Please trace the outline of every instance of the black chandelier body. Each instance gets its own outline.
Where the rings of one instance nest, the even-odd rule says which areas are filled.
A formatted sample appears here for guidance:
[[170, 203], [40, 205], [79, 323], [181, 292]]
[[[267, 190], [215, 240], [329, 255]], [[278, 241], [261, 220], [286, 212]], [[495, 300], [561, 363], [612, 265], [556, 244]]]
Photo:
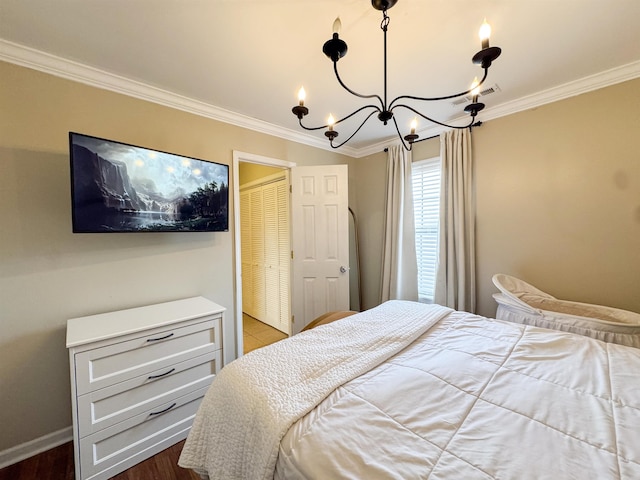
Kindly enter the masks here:
[[[304, 89], [300, 91], [299, 105], [293, 106], [292, 111], [298, 118], [300, 126], [304, 129], [310, 131], [326, 129], [325, 135], [329, 140], [332, 148], [338, 148], [344, 145], [354, 137], [371, 117], [377, 113], [377, 118], [385, 124], [392, 120], [403, 147], [407, 150], [411, 150], [413, 143], [420, 141], [418, 135], [414, 132], [417, 126], [416, 120], [412, 123], [410, 133], [403, 137], [398, 126], [394, 113], [394, 109], [405, 109], [430, 122], [450, 128], [459, 129], [470, 128], [481, 123], [476, 121], [477, 114], [486, 106], [482, 103], [478, 102], [479, 88], [485, 81], [488, 75], [488, 70], [492, 63], [501, 53], [500, 47], [489, 47], [489, 31], [483, 36], [481, 32], [482, 49], [473, 56], [472, 60], [474, 64], [479, 64], [484, 71], [482, 79], [475, 82], [468, 90], [450, 95], [435, 97], [422, 97], [407, 95], [401, 95], [388, 102], [387, 98], [387, 32], [390, 19], [386, 12], [396, 4], [398, 0], [371, 0], [372, 6], [377, 10], [382, 11], [383, 17], [380, 27], [384, 36], [384, 98], [377, 94], [365, 95], [355, 92], [344, 83], [338, 72], [337, 63], [347, 52], [347, 45], [339, 36], [339, 18], [334, 24], [334, 32], [332, 38], [323, 45], [323, 52], [332, 61], [336, 78], [340, 85], [347, 91], [353, 95], [364, 99], [376, 99], [377, 103], [368, 104], [361, 107], [341, 119], [333, 121], [331, 117], [326, 125], [315, 127], [305, 126], [302, 122], [303, 117], [310, 112], [304, 104]], [[409, 105], [401, 102], [405, 100], [414, 100], [428, 102], [451, 99], [472, 94], [472, 102], [463, 109], [470, 115], [470, 120], [466, 125], [460, 126], [451, 125], [437, 120], [426, 115]], [[334, 144], [334, 140], [338, 137], [338, 133], [333, 127], [363, 111], [368, 111], [369, 113], [351, 135], [341, 143]], [[486, 22], [483, 26], [489, 28]]]

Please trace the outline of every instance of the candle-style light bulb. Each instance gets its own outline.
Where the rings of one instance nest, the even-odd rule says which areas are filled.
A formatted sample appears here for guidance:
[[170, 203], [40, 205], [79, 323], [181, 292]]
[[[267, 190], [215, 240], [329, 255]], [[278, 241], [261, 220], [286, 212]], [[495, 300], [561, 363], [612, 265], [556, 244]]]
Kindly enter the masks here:
[[298, 93], [298, 97], [299, 103], [300, 106], [304, 106], [304, 101], [306, 97], [306, 93], [303, 87], [301, 87]]
[[480, 92], [479, 82], [477, 77], [475, 77], [470, 87], [471, 92], [470, 92], [473, 98], [473, 103], [476, 103]]
[[337, 17], [333, 23], [332, 29], [334, 34], [340, 34], [341, 28], [341, 24], [340, 17]]
[[481, 42], [482, 48], [484, 49], [489, 47], [489, 41], [491, 34], [491, 28], [490, 26], [485, 19], [479, 30], [479, 35]]
[[415, 132], [417, 127], [417, 118], [414, 118], [410, 124], [411, 132], [412, 135], [416, 133]]
[[474, 96], [480, 95], [478, 94], [480, 93], [479, 86], [479, 82], [477, 77], [475, 77], [470, 87], [471, 92], [470, 93]]
[[330, 115], [329, 113], [328, 122], [327, 120], [328, 125], [328, 129], [329, 131], [333, 131], [334, 123], [335, 125], [335, 120], [331, 113]]

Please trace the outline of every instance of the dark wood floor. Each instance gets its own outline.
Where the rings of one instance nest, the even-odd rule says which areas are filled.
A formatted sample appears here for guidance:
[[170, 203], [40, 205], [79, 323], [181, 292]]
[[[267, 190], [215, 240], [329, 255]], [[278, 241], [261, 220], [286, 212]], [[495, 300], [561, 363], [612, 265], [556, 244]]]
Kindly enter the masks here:
[[[75, 480], [73, 453], [73, 444], [70, 442], [0, 470], [0, 480]], [[185, 441], [183, 441], [115, 476], [110, 480], [200, 480], [199, 476], [192, 471], [180, 467], [176, 464]]]

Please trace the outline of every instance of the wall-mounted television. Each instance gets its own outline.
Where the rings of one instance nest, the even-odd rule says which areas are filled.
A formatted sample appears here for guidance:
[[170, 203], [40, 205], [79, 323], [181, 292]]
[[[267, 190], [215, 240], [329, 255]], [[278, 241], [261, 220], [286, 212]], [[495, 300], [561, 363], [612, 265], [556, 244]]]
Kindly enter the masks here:
[[229, 165], [192, 158], [78, 133], [69, 132], [71, 172], [73, 233], [136, 232], [207, 232], [228, 231]]

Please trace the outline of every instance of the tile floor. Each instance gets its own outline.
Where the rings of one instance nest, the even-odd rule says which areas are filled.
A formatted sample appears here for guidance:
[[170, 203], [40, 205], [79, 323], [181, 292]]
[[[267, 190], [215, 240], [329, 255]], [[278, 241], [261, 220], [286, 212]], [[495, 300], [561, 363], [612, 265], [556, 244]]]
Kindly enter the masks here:
[[247, 353], [258, 348], [274, 343], [287, 337], [286, 334], [268, 325], [263, 323], [248, 315], [243, 313], [243, 331], [244, 353]]

